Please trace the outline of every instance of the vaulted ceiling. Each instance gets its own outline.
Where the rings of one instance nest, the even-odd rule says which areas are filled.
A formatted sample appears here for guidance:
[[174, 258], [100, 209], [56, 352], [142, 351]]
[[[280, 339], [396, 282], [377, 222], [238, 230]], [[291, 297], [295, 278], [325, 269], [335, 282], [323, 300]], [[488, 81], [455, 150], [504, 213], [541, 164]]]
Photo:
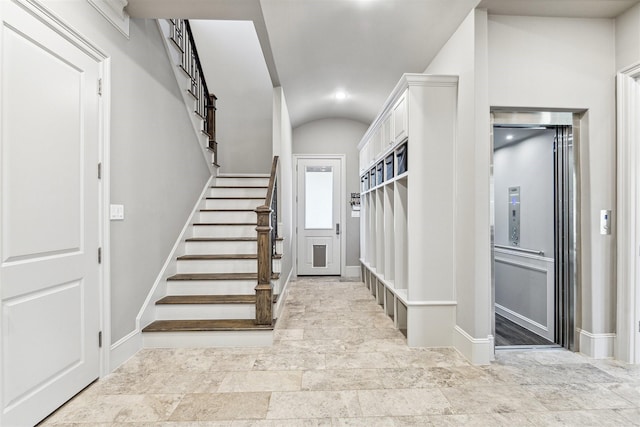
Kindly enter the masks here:
[[[472, 9], [477, 6], [487, 8], [490, 13], [550, 16], [595, 17], [614, 18], [639, 0], [320, 0], [129, 0], [127, 10], [133, 17], [156, 18], [178, 18], [253, 21], [262, 52], [259, 59], [266, 66], [273, 86], [283, 86], [294, 127], [318, 119], [338, 117], [370, 123], [394, 85], [404, 72], [423, 72], [431, 60]], [[335, 95], [340, 90], [347, 96], [339, 101]]]

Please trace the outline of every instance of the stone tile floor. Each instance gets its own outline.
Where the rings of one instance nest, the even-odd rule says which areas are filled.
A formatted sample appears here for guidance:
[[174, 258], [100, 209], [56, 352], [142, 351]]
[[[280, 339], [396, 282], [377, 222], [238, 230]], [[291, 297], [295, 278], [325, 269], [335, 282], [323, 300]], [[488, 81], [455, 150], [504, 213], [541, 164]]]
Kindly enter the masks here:
[[292, 282], [284, 314], [278, 322], [273, 348], [191, 349], [144, 349], [112, 374], [92, 385], [48, 418], [42, 425], [107, 426], [439, 426], [463, 425], [484, 426], [640, 426], [640, 366], [631, 366], [613, 361], [594, 360], [563, 350], [515, 351], [499, 352], [491, 366], [473, 366], [453, 349], [411, 349], [361, 282], [345, 282], [335, 278], [310, 278]]

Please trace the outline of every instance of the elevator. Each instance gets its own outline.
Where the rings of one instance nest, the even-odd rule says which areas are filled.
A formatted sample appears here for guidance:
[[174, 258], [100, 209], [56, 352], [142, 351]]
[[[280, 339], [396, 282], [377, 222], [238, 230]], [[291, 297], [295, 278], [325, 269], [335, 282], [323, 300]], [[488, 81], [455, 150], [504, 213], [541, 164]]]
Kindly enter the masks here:
[[496, 348], [519, 348], [564, 347], [572, 350], [575, 346], [575, 317], [578, 297], [579, 227], [578, 203], [579, 187], [575, 166], [578, 158], [579, 116], [571, 112], [512, 112], [493, 110], [492, 115], [492, 177], [491, 181], [492, 235], [492, 286], [493, 332]]

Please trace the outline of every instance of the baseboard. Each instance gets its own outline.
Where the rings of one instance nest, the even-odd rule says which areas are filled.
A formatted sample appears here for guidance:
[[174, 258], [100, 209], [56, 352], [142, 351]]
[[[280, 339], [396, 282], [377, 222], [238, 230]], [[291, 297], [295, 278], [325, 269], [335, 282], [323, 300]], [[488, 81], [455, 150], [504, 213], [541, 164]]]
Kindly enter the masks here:
[[594, 334], [584, 330], [578, 329], [579, 335], [579, 346], [580, 352], [592, 358], [596, 359], [613, 358], [615, 353], [615, 349], [616, 333], [610, 333]]
[[454, 330], [454, 334], [453, 341], [454, 347], [474, 365], [488, 365], [493, 358], [494, 348], [492, 335], [485, 338], [474, 338], [456, 324]]
[[178, 251], [184, 248], [184, 241], [192, 223], [194, 222], [193, 218], [198, 212], [203, 202], [214, 178], [212, 175], [205, 185], [191, 213], [185, 223], [176, 241], [145, 300], [136, 318], [136, 329], [139, 331], [151, 322], [155, 320], [155, 302], [162, 297], [166, 295], [167, 289], [166, 278], [176, 273], [177, 262], [176, 260]]
[[360, 278], [361, 273], [361, 269], [360, 265], [355, 265], [357, 266], [345, 266], [345, 273], [344, 277], [356, 278]]
[[113, 372], [120, 366], [139, 351], [142, 347], [142, 337], [139, 330], [134, 330], [110, 346], [110, 360], [109, 372]]
[[537, 322], [521, 314], [507, 308], [495, 302], [495, 312], [503, 317], [524, 328], [532, 332], [545, 338], [550, 341], [554, 341], [554, 331], [549, 329], [548, 327]]
[[280, 317], [286, 300], [288, 295], [289, 285], [293, 273], [293, 269], [291, 269], [286, 279], [281, 288], [278, 298], [278, 300], [274, 308], [274, 316], [276, 319]]

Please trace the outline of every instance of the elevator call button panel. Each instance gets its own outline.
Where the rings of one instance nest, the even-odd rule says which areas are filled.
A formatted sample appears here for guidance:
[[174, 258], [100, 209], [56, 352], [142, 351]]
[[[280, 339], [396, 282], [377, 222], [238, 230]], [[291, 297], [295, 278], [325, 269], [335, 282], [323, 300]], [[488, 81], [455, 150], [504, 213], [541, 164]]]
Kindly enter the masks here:
[[509, 241], [512, 246], [520, 246], [520, 187], [509, 187], [508, 191], [509, 201], [509, 211], [508, 215], [509, 227]]

